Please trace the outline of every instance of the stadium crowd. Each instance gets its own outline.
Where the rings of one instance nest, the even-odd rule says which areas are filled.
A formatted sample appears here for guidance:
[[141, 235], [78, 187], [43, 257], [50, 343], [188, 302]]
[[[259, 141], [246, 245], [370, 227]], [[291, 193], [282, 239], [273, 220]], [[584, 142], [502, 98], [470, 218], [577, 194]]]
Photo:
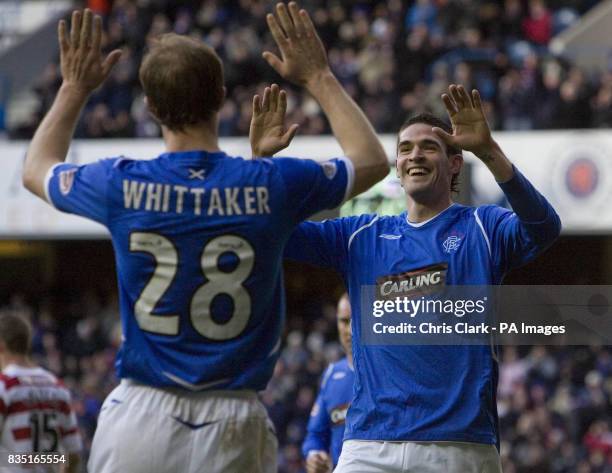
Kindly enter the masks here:
[[[501, 448], [504, 473], [611, 473], [612, 466], [612, 347], [560, 347], [526, 346], [522, 347], [503, 347], [498, 396], [502, 443]], [[17, 294], [0, 310], [16, 312], [31, 320], [34, 327], [34, 361], [62, 376], [66, 384], [73, 392], [75, 407], [86, 445], [90, 445], [102, 401], [117, 383], [114, 373], [114, 356], [121, 339], [116, 295], [100, 295], [93, 291], [78, 294], [66, 305], [64, 317], [55, 318], [46, 304], [34, 306]], [[311, 407], [315, 399], [321, 374], [327, 364], [343, 356], [337, 339], [335, 305], [318, 300], [302, 305], [301, 312], [290, 311], [282, 353], [271, 382], [261, 396], [276, 427], [279, 443], [279, 473], [304, 472], [300, 449]]]
[[[595, 4], [597, 0], [454, 0], [376, 1], [310, 0], [302, 2], [310, 11], [328, 51], [332, 68], [345, 87], [361, 106], [379, 132], [396, 132], [406, 116], [427, 109], [444, 116], [440, 95], [451, 82], [480, 89], [493, 129], [510, 130], [612, 127], [612, 69], [593, 78], [547, 50], [550, 39]], [[225, 64], [227, 99], [221, 113], [220, 136], [248, 135], [252, 96], [279, 78], [261, 57], [262, 51], [275, 49], [264, 20], [270, 3], [259, 0], [208, 1], [128, 0], [88, 0], [88, 6], [105, 17], [108, 31], [105, 42], [108, 49], [123, 47], [123, 56], [110, 79], [92, 98], [78, 127], [76, 136], [84, 138], [131, 137], [157, 137], [161, 131], [146, 111], [138, 81], [138, 65], [147, 45], [162, 33], [173, 31], [202, 38], [217, 50]], [[289, 87], [289, 121], [300, 124], [300, 134], [329, 133], [328, 126], [314, 100], [305, 93]], [[29, 138], [50, 104], [60, 84], [59, 70], [54, 61], [48, 65], [36, 87], [40, 105], [31, 118], [9, 132], [12, 138]]]

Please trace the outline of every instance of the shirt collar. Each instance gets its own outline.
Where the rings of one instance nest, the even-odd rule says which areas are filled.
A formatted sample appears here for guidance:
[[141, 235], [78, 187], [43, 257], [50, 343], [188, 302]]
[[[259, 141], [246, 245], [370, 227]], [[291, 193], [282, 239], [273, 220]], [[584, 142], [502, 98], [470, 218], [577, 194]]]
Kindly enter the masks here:
[[430, 218], [422, 222], [415, 223], [408, 220], [408, 214], [406, 210], [405, 214], [404, 219], [407, 224], [411, 227], [415, 228], [419, 228], [436, 219], [443, 214], [456, 205], [457, 204], [453, 202], [446, 208], [437, 214]]

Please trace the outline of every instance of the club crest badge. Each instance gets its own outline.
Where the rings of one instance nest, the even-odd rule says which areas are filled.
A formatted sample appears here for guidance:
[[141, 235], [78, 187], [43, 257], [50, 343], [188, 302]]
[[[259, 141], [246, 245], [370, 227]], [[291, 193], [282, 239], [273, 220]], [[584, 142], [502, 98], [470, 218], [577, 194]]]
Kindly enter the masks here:
[[334, 178], [337, 172], [337, 167], [336, 163], [329, 161], [328, 161], [321, 164], [324, 173], [326, 177], [330, 180]]
[[461, 244], [463, 240], [463, 236], [456, 234], [450, 234], [442, 244], [443, 249], [445, 253], [449, 254], [457, 251]]
[[62, 195], [67, 195], [71, 190], [74, 182], [74, 178], [77, 170], [78, 169], [75, 168], [64, 171], [59, 172], [59, 188]]

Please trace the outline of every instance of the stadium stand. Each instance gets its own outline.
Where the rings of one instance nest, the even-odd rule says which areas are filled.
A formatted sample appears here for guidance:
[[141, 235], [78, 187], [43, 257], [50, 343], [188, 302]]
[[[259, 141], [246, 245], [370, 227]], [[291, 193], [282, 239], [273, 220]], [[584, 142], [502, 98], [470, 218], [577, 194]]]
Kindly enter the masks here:
[[[504, 347], [500, 372], [498, 403], [500, 415], [502, 446], [502, 459], [505, 473], [537, 472], [542, 473], [608, 473], [612, 464], [612, 433], [610, 417], [612, 394], [612, 351], [610, 347]], [[34, 361], [60, 375], [73, 392], [75, 407], [86, 446], [90, 444], [99, 410], [105, 397], [116, 385], [113, 366], [115, 353], [120, 340], [118, 305], [115, 293], [100, 294], [93, 289], [72, 294], [66, 305], [66, 316], [59, 318], [52, 317], [46, 300], [34, 306], [17, 293], [1, 310], [22, 314], [34, 323]], [[289, 314], [284, 347], [272, 380], [261, 396], [276, 427], [279, 439], [279, 473], [303, 473], [300, 449], [320, 376], [329, 362], [336, 361], [343, 356], [337, 340], [333, 299], [326, 301], [321, 294], [320, 299], [294, 305]], [[290, 272], [290, 293], [308, 283], [307, 277], [294, 270]]]
[[[493, 128], [503, 130], [609, 127], [612, 123], [612, 71], [589, 75], [565, 60], [549, 53], [547, 45], [552, 36], [573, 23], [596, 2], [592, 0], [556, 1], [535, 0], [475, 1], [440, 0], [352, 2], [346, 1], [313, 0], [303, 3], [311, 12], [325, 44], [332, 45], [328, 54], [334, 71], [365, 111], [378, 132], [395, 132], [406, 116], [426, 109], [444, 115], [439, 97], [448, 83], [455, 82], [480, 89]], [[159, 34], [170, 31], [202, 37], [218, 51], [224, 61], [228, 96], [221, 114], [220, 136], [244, 135], [248, 133], [251, 97], [266, 84], [279, 79], [261, 58], [261, 52], [274, 46], [265, 26], [266, 1], [171, 1], [137, 2], [133, 0], [91, 1], [88, 6], [104, 15], [109, 33], [105, 39], [108, 49], [123, 46], [124, 54], [111, 79], [91, 100], [77, 130], [76, 138], [158, 137], [161, 131], [145, 110], [137, 76], [137, 65], [146, 46]], [[317, 134], [330, 132], [316, 103], [304, 93], [289, 89], [289, 121], [300, 123], [300, 134]], [[11, 138], [29, 138], [46, 110], [59, 86], [59, 69], [50, 63], [36, 86], [40, 104], [31, 118], [10, 130]]]

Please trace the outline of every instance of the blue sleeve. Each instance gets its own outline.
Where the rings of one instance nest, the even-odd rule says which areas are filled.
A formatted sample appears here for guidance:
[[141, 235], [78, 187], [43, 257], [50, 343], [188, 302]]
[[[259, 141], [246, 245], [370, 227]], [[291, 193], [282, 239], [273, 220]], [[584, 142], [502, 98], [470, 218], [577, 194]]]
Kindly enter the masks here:
[[322, 210], [335, 208], [348, 198], [352, 190], [354, 178], [354, 169], [351, 161], [346, 158], [334, 159], [320, 163], [308, 159], [276, 158], [272, 161], [280, 173], [285, 186], [287, 198], [287, 205], [297, 223]]
[[107, 224], [108, 205], [107, 200], [107, 189], [109, 181], [110, 170], [115, 160], [107, 159], [84, 165], [78, 165], [66, 163], [59, 164], [50, 169], [46, 179], [45, 188], [48, 201], [59, 210], [89, 218], [103, 224]]
[[335, 270], [345, 274], [348, 264], [348, 242], [357, 217], [347, 217], [317, 222], [306, 221], [300, 224], [293, 232], [285, 248], [284, 256], [289, 259]]
[[491, 255], [495, 268], [502, 274], [511, 269], [523, 265], [532, 260], [541, 252], [553, 243], [560, 234], [561, 222], [553, 207], [515, 167], [515, 174], [511, 181], [499, 184], [513, 209], [512, 211], [496, 206], [485, 206], [477, 209], [477, 213], [490, 244]]
[[331, 372], [333, 366], [330, 366], [324, 376], [321, 384], [319, 393], [311, 411], [310, 417], [308, 423], [306, 436], [302, 445], [302, 454], [305, 459], [309, 452], [315, 450], [323, 451], [329, 453], [331, 444], [331, 425], [329, 416], [324, 402], [323, 395], [325, 388], [325, 383]]

